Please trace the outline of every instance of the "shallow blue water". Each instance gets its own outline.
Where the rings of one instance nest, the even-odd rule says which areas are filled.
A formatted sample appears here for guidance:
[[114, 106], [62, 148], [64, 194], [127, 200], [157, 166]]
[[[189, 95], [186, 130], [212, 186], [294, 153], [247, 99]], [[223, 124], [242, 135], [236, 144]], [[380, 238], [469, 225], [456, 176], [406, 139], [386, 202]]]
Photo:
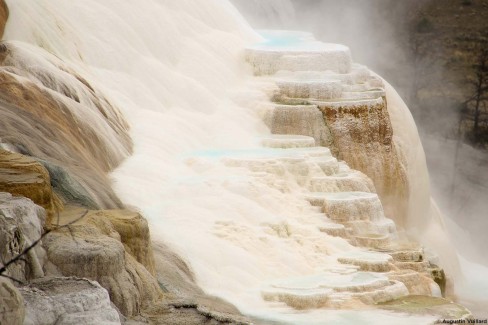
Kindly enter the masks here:
[[292, 151], [286, 151], [283, 149], [271, 149], [265, 148], [261, 149], [257, 149], [245, 150], [211, 150], [197, 151], [189, 153], [186, 157], [198, 157], [214, 159], [218, 159], [226, 157], [262, 157], [280, 157], [286, 154], [288, 156], [293, 155]]
[[259, 46], [275, 48], [286, 47], [298, 47], [308, 42], [313, 41], [313, 37], [310, 33], [291, 31], [276, 31], [262, 30], [258, 33], [265, 38], [265, 41], [259, 44]]

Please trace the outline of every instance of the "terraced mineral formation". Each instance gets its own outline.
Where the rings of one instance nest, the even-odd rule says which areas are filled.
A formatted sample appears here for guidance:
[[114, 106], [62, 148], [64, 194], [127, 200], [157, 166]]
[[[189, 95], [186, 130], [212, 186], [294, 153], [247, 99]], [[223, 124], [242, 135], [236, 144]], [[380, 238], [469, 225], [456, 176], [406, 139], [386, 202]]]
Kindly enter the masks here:
[[321, 308], [325, 307], [334, 308], [359, 307], [360, 304], [373, 305], [378, 303], [390, 301], [400, 297], [408, 295], [408, 291], [404, 284], [398, 281], [391, 281], [384, 275], [378, 273], [356, 272], [339, 274], [332, 272], [321, 275], [288, 280], [274, 283], [271, 287], [263, 291], [263, 299], [270, 301], [277, 301], [286, 303], [287, 305], [296, 309], [300, 309]]
[[374, 75], [364, 66], [353, 64], [348, 49], [341, 46], [317, 42], [309, 33], [266, 31], [262, 33], [266, 41], [247, 49], [247, 60], [253, 66], [255, 75], [274, 82], [277, 90], [271, 95], [276, 104], [266, 110], [264, 120], [274, 134], [293, 134], [313, 137], [319, 145], [329, 147], [337, 159], [344, 160], [352, 168], [362, 172], [372, 179], [385, 209], [386, 214], [392, 217], [399, 227], [403, 227], [408, 214], [409, 190], [405, 161], [394, 140], [392, 125], [390, 119], [382, 80]]
[[[320, 274], [279, 280], [270, 284], [262, 289], [262, 296], [266, 301], [283, 303], [295, 309], [340, 308], [354, 308], [362, 304], [369, 305], [393, 300], [410, 294], [431, 295], [440, 295], [441, 291], [431, 271], [435, 267], [418, 255], [424, 256], [416, 250], [400, 249], [395, 223], [390, 219], [386, 218], [382, 204], [372, 182], [366, 175], [351, 169], [343, 162], [338, 162], [328, 148], [314, 146], [315, 140], [311, 137], [300, 135], [272, 135], [262, 139], [261, 144], [269, 149], [228, 152], [223, 152], [220, 158], [228, 167], [249, 169], [258, 179], [266, 179], [265, 174], [271, 174], [284, 179], [291, 178], [304, 190], [303, 198], [317, 209], [318, 228], [324, 235], [342, 237], [354, 245], [365, 249], [347, 254], [340, 254], [334, 257], [344, 266], [329, 269]], [[294, 234], [297, 230], [289, 226], [272, 225], [271, 227], [283, 238], [294, 238]], [[285, 192], [295, 190], [286, 186], [289, 182], [267, 184]]]
[[332, 134], [334, 145], [337, 149], [339, 159], [346, 161], [350, 167], [361, 171], [372, 179], [381, 198], [386, 212], [394, 218], [398, 225], [403, 227], [407, 214], [407, 203], [409, 199], [409, 190], [405, 167], [393, 141], [393, 131], [388, 114], [385, 98], [381, 97], [372, 100], [366, 99], [349, 99], [342, 97], [338, 101], [322, 102], [312, 101], [323, 112], [324, 118]]
[[[255, 75], [270, 75], [282, 70], [297, 71], [322, 71], [333, 70], [338, 73], [345, 73], [350, 70], [352, 63], [349, 50], [347, 47], [335, 44], [325, 44], [314, 40], [312, 35], [308, 33], [298, 32], [290, 32], [286, 34], [272, 31], [267, 31], [263, 33], [267, 41], [263, 44], [259, 44], [252, 48], [248, 49], [246, 56], [247, 61], [253, 66]], [[307, 48], [293, 46], [297, 43], [307, 41]]]
[[[302, 189], [304, 199], [317, 209], [318, 228], [325, 235], [344, 238], [351, 244], [364, 249], [334, 256], [342, 266], [331, 268], [320, 274], [276, 280], [262, 289], [262, 296], [266, 301], [283, 303], [295, 309], [346, 308], [397, 301], [406, 296], [440, 296], [445, 290], [445, 277], [438, 267], [425, 258], [422, 247], [399, 238], [396, 226], [402, 227], [408, 212], [409, 190], [405, 163], [395, 143], [382, 81], [364, 67], [351, 63], [348, 52], [338, 47], [318, 43], [308, 35], [300, 33], [266, 31], [263, 35], [268, 40], [247, 50], [247, 59], [257, 76], [276, 84], [275, 90], [270, 95], [277, 104], [264, 110], [263, 119], [275, 135], [265, 137], [261, 143], [269, 149], [258, 152], [231, 154], [223, 160], [228, 166], [246, 168], [262, 177], [261, 173], [271, 173], [284, 179], [292, 177]], [[291, 191], [283, 183], [274, 184], [280, 191]], [[285, 228], [285, 236], [293, 237], [293, 229]]]
[[273, 105], [266, 110], [264, 120], [267, 125], [273, 134], [296, 134], [313, 137], [318, 144], [326, 146], [332, 146], [332, 136], [323, 119], [322, 114], [318, 107], [313, 105]]

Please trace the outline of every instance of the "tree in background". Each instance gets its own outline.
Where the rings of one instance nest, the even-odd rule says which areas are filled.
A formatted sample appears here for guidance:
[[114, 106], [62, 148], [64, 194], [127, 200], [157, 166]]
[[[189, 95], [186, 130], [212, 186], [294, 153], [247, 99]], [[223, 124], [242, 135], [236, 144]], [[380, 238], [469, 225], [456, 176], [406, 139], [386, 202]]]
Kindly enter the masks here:
[[478, 53], [476, 57], [475, 61], [472, 65], [472, 70], [467, 76], [466, 81], [469, 86], [471, 91], [468, 98], [461, 104], [460, 125], [460, 132], [466, 140], [477, 146], [486, 147], [488, 144], [488, 38], [484, 38], [477, 42], [475, 49]]

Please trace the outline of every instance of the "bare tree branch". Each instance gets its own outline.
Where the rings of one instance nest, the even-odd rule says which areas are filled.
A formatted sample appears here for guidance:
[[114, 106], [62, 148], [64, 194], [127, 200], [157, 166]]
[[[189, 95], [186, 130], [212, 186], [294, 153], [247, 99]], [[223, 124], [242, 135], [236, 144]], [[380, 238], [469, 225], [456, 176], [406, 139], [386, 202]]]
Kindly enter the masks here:
[[21, 285], [25, 285], [25, 282], [22, 281], [10, 276], [3, 274], [1, 274], [0, 277], [3, 277], [8, 279]]
[[68, 228], [73, 237], [70, 227], [72, 225], [84, 218], [88, 214], [89, 210], [86, 210], [81, 216], [70, 222], [64, 225], [59, 226], [59, 211], [58, 214], [58, 225], [52, 229], [47, 229], [49, 230], [44, 231], [42, 235], [30, 245], [26, 248], [20, 253], [5, 263], [0, 269], [0, 277], [4, 277], [21, 284], [23, 284], [23, 282], [19, 280], [4, 274], [10, 266], [19, 261], [24, 260], [24, 256], [28, 253], [40, 243], [42, 239], [52, 232], [57, 231], [64, 228]]

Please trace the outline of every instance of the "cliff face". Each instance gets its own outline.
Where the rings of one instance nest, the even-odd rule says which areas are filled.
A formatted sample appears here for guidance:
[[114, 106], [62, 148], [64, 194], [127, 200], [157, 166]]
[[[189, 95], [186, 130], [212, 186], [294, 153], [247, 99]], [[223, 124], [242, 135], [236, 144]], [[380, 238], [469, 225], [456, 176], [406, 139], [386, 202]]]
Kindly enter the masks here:
[[405, 221], [408, 215], [409, 188], [406, 170], [405, 162], [393, 140], [393, 130], [387, 108], [386, 98], [382, 97], [372, 100], [347, 101], [345, 98], [338, 102], [322, 103], [317, 103], [324, 116], [325, 121], [331, 131], [333, 144], [337, 151], [337, 158], [346, 161], [351, 168], [361, 171], [372, 179], [385, 209], [385, 213], [393, 219], [399, 227], [405, 227]]
[[266, 111], [263, 119], [273, 134], [297, 134], [311, 137], [315, 139], [316, 143], [328, 147], [333, 147], [333, 138], [330, 130], [325, 123], [322, 112], [314, 105], [278, 105]]

